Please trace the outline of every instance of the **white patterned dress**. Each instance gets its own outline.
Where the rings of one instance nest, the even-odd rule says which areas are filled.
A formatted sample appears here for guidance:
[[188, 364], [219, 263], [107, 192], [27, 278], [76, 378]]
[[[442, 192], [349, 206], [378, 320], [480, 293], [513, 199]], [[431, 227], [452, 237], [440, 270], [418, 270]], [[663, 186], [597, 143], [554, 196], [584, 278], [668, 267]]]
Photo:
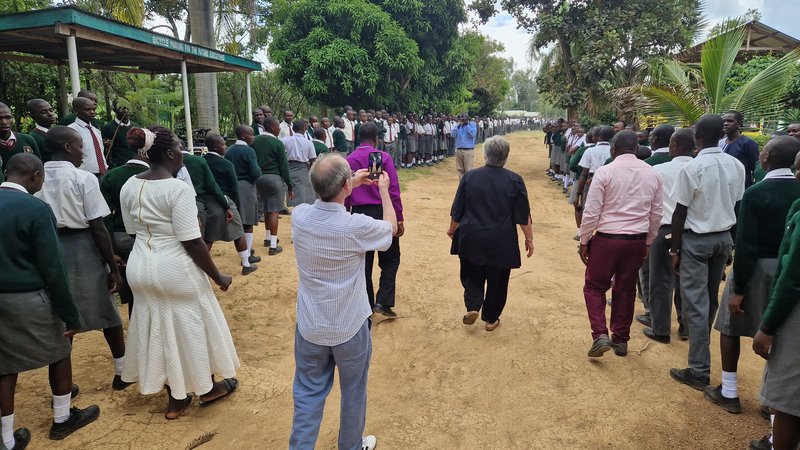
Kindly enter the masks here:
[[121, 210], [127, 232], [136, 235], [135, 244], [127, 264], [127, 277], [134, 296], [134, 306], [129, 325], [125, 365], [122, 376], [123, 380], [130, 382], [138, 381], [141, 394], [159, 393], [165, 384], [170, 386], [173, 399], [185, 399], [188, 393], [204, 394], [212, 389], [211, 374], [232, 378], [240, 364], [227, 323], [207, 276], [194, 262], [180, 243], [201, 237], [198, 222], [194, 193], [186, 183], [176, 179], [148, 180], [132, 177], [126, 182], [121, 191]]

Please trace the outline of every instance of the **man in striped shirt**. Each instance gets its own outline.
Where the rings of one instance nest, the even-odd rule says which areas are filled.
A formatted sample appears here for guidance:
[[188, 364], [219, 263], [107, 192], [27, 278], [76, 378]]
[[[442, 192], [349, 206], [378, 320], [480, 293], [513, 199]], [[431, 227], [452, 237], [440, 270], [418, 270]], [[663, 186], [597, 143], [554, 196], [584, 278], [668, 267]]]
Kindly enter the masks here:
[[353, 173], [347, 161], [340, 155], [335, 153], [318, 156], [308, 175], [318, 198], [314, 204], [299, 204], [292, 213], [292, 236], [295, 248], [299, 279], [297, 294], [297, 329], [295, 339], [294, 417], [289, 446], [290, 450], [314, 448], [319, 432], [325, 401], [333, 382], [334, 367], [338, 366], [342, 397], [338, 449], [374, 449], [377, 439], [373, 436], [362, 437], [366, 413], [366, 385], [372, 346], [368, 320], [371, 313], [367, 296], [364, 267], [366, 252], [388, 250], [397, 231], [397, 220], [389, 190], [389, 177], [384, 173], [377, 182], [382, 203], [383, 220], [377, 220], [362, 214], [349, 214], [343, 203], [355, 187], [372, 184], [365, 168]]

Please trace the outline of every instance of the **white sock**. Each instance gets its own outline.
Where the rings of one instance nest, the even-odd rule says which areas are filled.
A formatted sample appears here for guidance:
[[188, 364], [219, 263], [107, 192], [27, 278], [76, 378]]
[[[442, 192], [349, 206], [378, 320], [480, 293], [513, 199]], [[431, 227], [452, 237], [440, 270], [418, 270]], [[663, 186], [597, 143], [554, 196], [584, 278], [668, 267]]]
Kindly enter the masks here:
[[123, 370], [124, 364], [124, 356], [119, 358], [114, 358], [114, 361], [115, 375], [121, 375]]
[[247, 246], [247, 249], [248, 253], [252, 251], [253, 246], [254, 234], [252, 233], [245, 233], [245, 237]]
[[276, 248], [277, 246], [277, 236], [270, 236], [270, 248]]
[[730, 372], [722, 371], [722, 388], [721, 392], [724, 398], [738, 398], [737, 385], [737, 372]]
[[266, 232], [266, 238], [264, 238], [268, 241], [269, 241], [271, 237], [271, 233], [268, 229]]
[[15, 443], [14, 434], [14, 413], [0, 418], [2, 430], [2, 440], [6, 448], [10, 450], [14, 448]]
[[238, 253], [240, 257], [242, 266], [245, 267], [250, 267], [249, 258], [251, 253], [247, 250], [243, 250], [245, 251], [238, 252]]
[[53, 407], [54, 423], [64, 423], [69, 419], [70, 415], [71, 397], [71, 393], [59, 396], [53, 395]]

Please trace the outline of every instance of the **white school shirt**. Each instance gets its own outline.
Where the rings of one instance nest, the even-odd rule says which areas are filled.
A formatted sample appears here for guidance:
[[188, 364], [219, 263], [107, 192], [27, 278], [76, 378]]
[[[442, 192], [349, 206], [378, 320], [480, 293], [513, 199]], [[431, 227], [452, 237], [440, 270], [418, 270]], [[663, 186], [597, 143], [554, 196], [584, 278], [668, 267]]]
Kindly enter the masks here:
[[796, 177], [789, 168], [778, 168], [780, 169], [775, 169], [766, 173], [765, 177], [761, 181], [768, 179], [792, 179]]
[[669, 195], [677, 203], [688, 207], [688, 211], [685, 228], [699, 234], [727, 231], [736, 224], [737, 220], [734, 210], [736, 202], [741, 200], [744, 192], [745, 172], [744, 166], [734, 157], [724, 153], [719, 146], [702, 149], [695, 158], [683, 167], [674, 186]]
[[348, 341], [358, 332], [372, 312], [367, 297], [364, 267], [365, 252], [388, 250], [392, 242], [392, 227], [389, 222], [375, 219], [362, 214], [350, 214], [342, 204], [317, 200], [312, 204], [302, 204], [295, 207], [291, 216], [292, 236], [298, 273], [297, 302], [296, 308], [297, 330], [304, 339], [319, 346], [336, 346]]
[[386, 132], [383, 139], [385, 143], [389, 143], [393, 142], [397, 139], [400, 129], [399, 124], [395, 123], [390, 125], [386, 124]]
[[[663, 147], [657, 149], [652, 152], [654, 154], [652, 155], [659, 153], [669, 153], [669, 147]], [[666, 189], [666, 185], [665, 188], [665, 192], [670, 192]]]
[[333, 143], [333, 139], [332, 135], [336, 128], [332, 126], [328, 128], [327, 127], [326, 132], [325, 145], [330, 149], [332, 149], [334, 145]]
[[292, 136], [288, 136], [281, 139], [284, 145], [288, 161], [308, 162], [317, 157], [316, 152], [314, 149], [313, 142], [308, 140], [303, 134], [296, 133]]
[[693, 159], [691, 156], [678, 156], [667, 162], [653, 166], [657, 173], [661, 175], [663, 183], [663, 191], [665, 195], [663, 196], [661, 225], [671, 225], [672, 221], [672, 217], [676, 207], [676, 201], [672, 196], [668, 195], [674, 187], [680, 173], [684, 166]]
[[100, 169], [98, 164], [98, 160], [92, 138], [92, 133], [94, 134], [100, 147], [104, 164], [107, 170], [108, 165], [104, 155], [104, 146], [101, 131], [92, 125], [76, 117], [75, 121], [67, 126], [76, 130], [81, 136], [83, 143], [82, 151], [83, 155], [83, 162], [79, 168], [93, 174], [100, 174]]
[[354, 142], [355, 138], [355, 123], [347, 118], [343, 118], [344, 125], [343, 130], [347, 142]]
[[262, 135], [266, 133], [266, 130], [264, 126], [260, 124], [256, 123], [257, 129], [253, 131], [255, 131], [256, 135]]
[[85, 229], [89, 227], [89, 221], [107, 216], [111, 213], [100, 190], [98, 179], [95, 175], [85, 170], [78, 169], [71, 163], [67, 161], [49, 161], [44, 164], [45, 180], [41, 190], [34, 195], [49, 204], [55, 216], [58, 228]]
[[435, 134], [434, 127], [432, 124], [428, 123], [426, 123], [423, 127], [424, 132], [426, 135], [430, 135], [432, 136]]
[[599, 142], [593, 147], [588, 148], [584, 153], [579, 163], [579, 166], [589, 169], [589, 173], [593, 174], [601, 167], [603, 166], [610, 156], [610, 146], [608, 142]]
[[452, 122], [448, 121], [444, 121], [443, 124], [443, 129], [444, 133], [446, 136], [450, 136], [453, 126]]
[[292, 136], [295, 134], [292, 129], [291, 125], [287, 124], [285, 121], [281, 121], [280, 124], [280, 131], [278, 137], [279, 138], [287, 137], [288, 136]]

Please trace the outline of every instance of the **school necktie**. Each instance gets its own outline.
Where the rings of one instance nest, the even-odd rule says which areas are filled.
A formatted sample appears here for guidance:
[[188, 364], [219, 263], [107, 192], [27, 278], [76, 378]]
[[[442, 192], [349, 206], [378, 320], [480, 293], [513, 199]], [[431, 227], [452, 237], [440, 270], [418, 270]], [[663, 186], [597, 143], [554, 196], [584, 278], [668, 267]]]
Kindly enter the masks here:
[[287, 128], [289, 129], [289, 136], [293, 136], [293, 131], [291, 127]]
[[0, 140], [0, 148], [4, 149], [9, 151], [13, 149], [15, 142], [15, 140], [8, 139], [10, 140]]
[[95, 153], [100, 174], [106, 174], [106, 166], [104, 160], [101, 146], [97, 138], [92, 129], [91, 124], [88, 124], [87, 127], [92, 138]]
[[390, 143], [394, 141], [393, 134], [393, 125], [390, 125], [389, 128], [389, 141]]
[[[331, 134], [330, 130], [326, 130], [327, 136], [328, 134], [329, 141], [330, 143], [329, 148], [333, 146], [332, 132]], [[327, 146], [327, 141], [326, 144]]]

